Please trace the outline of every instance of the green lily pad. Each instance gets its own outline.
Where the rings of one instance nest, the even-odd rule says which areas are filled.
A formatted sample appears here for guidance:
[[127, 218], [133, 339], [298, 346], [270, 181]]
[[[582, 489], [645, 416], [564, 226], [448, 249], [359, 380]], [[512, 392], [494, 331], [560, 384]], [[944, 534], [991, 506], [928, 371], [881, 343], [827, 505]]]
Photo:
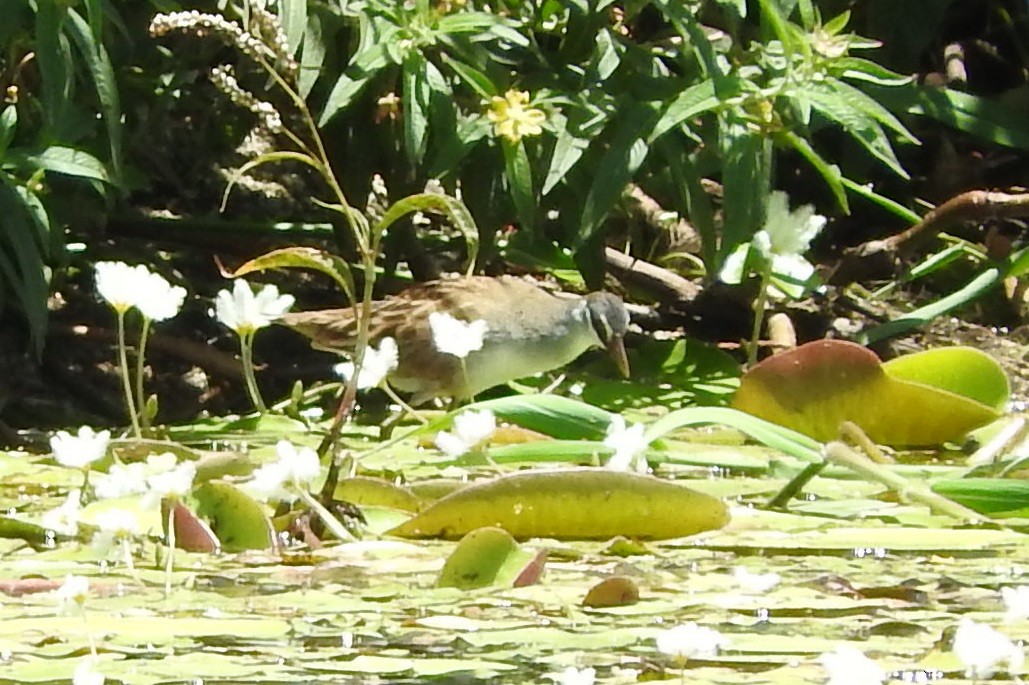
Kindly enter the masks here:
[[219, 481], [211, 481], [194, 488], [193, 496], [197, 503], [197, 514], [209, 521], [225, 551], [232, 552], [250, 549], [274, 549], [276, 545], [274, 529], [264, 509], [263, 505], [232, 484]]
[[623, 576], [616, 576], [603, 580], [590, 588], [582, 602], [583, 606], [598, 608], [603, 607], [626, 606], [639, 602], [639, 589], [636, 583], [630, 578]]
[[381, 478], [365, 476], [357, 476], [341, 480], [337, 485], [332, 499], [345, 501], [360, 506], [374, 506], [387, 507], [414, 512], [419, 510], [423, 506], [423, 501], [407, 488]]
[[842, 422], [852, 421], [861, 427], [874, 442], [891, 445], [932, 445], [958, 439], [970, 431], [998, 418], [999, 412], [992, 406], [939, 388], [894, 377], [887, 372], [876, 355], [865, 347], [845, 341], [825, 340], [809, 343], [766, 359], [745, 373], [733, 402], [734, 408], [822, 441], [837, 438]]
[[520, 548], [512, 536], [504, 530], [494, 527], [485, 527], [472, 531], [463, 537], [446, 561], [437, 581], [437, 587], [454, 587], [462, 589], [471, 589], [493, 585], [506, 586], [523, 586], [537, 581], [543, 564], [537, 562], [537, 554]]
[[899, 357], [882, 364], [883, 370], [890, 376], [897, 379], [919, 383], [948, 391], [1002, 411], [1010, 398], [1010, 386], [1008, 378], [998, 363], [989, 355], [974, 348], [957, 346], [932, 349]]
[[545, 537], [561, 539], [608, 539], [619, 535], [642, 539], [663, 539], [687, 536], [723, 527], [729, 520], [727, 508], [720, 500], [668, 481], [647, 476], [596, 468], [580, 468], [516, 473], [466, 487], [442, 498], [405, 523], [389, 532], [394, 535], [417, 538], [434, 537], [455, 539], [484, 526], [498, 526], [518, 539]]

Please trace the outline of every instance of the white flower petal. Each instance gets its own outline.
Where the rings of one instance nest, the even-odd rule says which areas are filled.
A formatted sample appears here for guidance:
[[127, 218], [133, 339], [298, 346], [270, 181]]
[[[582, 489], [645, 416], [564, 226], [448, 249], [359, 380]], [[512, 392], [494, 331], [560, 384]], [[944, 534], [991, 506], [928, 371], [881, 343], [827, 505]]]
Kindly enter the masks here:
[[965, 668], [966, 677], [977, 679], [990, 679], [1004, 664], [1009, 674], [1016, 674], [1021, 672], [1024, 660], [1024, 652], [1008, 638], [991, 627], [984, 624], [977, 623], [967, 618], [962, 618], [953, 640], [953, 651]]
[[470, 353], [481, 349], [488, 329], [486, 322], [480, 319], [469, 323], [459, 320], [447, 313], [434, 312], [429, 315], [429, 322], [435, 347], [441, 352], [461, 358], [467, 357]]
[[861, 651], [848, 645], [839, 645], [833, 651], [821, 654], [818, 660], [828, 673], [829, 677], [826, 685], [880, 685], [887, 677], [886, 672], [873, 660], [869, 658]]
[[107, 451], [110, 439], [110, 432], [106, 430], [95, 432], [89, 426], [82, 426], [75, 437], [65, 431], [59, 431], [51, 438], [50, 442], [56, 461], [61, 465], [73, 468], [84, 468], [105, 456]]
[[659, 633], [655, 638], [658, 651], [663, 654], [685, 660], [690, 659], [712, 659], [717, 658], [719, 651], [728, 645], [730, 640], [716, 630], [698, 625], [692, 621]]
[[1018, 587], [1005, 587], [1001, 589], [1001, 594], [1006, 608], [1005, 619], [1006, 622], [1015, 622], [1024, 619], [1029, 618], [1029, 585], [1023, 585]]

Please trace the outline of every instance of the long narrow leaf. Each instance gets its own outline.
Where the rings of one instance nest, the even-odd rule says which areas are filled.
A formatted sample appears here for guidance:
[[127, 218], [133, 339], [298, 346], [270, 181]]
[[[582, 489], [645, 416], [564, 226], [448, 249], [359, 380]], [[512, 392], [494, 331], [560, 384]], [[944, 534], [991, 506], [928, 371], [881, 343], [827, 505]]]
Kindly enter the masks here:
[[468, 256], [467, 272], [472, 273], [477, 258], [479, 243], [479, 233], [473, 218], [465, 205], [458, 199], [438, 193], [425, 193], [408, 196], [391, 205], [374, 227], [373, 231], [380, 234], [401, 217], [414, 211], [434, 211], [446, 215], [465, 239]]

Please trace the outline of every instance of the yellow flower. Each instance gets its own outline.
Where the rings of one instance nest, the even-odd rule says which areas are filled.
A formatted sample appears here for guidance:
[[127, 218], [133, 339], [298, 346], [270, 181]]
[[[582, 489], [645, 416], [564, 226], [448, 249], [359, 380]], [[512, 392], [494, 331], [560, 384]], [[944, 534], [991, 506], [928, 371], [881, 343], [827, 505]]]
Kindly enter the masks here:
[[545, 113], [541, 110], [529, 107], [529, 93], [512, 89], [506, 92], [503, 97], [497, 96], [492, 98], [487, 117], [494, 124], [496, 133], [514, 143], [519, 142], [522, 137], [539, 135], [542, 131], [541, 125], [546, 119]]

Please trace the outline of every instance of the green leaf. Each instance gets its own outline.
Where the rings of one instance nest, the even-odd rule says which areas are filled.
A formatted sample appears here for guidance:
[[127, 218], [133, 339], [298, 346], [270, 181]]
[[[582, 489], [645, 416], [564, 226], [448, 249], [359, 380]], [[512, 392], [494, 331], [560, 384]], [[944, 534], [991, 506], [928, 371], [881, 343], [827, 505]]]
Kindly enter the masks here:
[[888, 139], [877, 121], [860, 109], [855, 108], [855, 103], [841, 93], [827, 86], [818, 84], [810, 84], [802, 90], [793, 94], [795, 98], [809, 100], [813, 108], [825, 117], [841, 126], [845, 131], [874, 157], [879, 160], [900, 177], [905, 179], [910, 178], [898, 161]]
[[530, 583], [518, 582], [536, 559], [536, 554], [520, 548], [514, 538], [502, 529], [494, 527], [483, 527], [470, 532], [461, 539], [444, 564], [436, 583], [437, 587], [453, 587], [463, 589], [472, 589], [490, 586], [519, 587]]
[[886, 87], [907, 85], [913, 82], [913, 77], [895, 73], [875, 62], [862, 58], [846, 56], [833, 60], [830, 66], [832, 72], [843, 77], [867, 82]]
[[396, 41], [397, 27], [390, 27], [378, 36], [373, 36], [370, 20], [362, 19], [362, 42], [366, 44], [355, 56], [333, 86], [318, 122], [319, 127], [323, 126], [341, 111], [349, 106], [353, 100], [376, 74], [391, 62], [387, 49], [388, 44]]
[[305, 31], [310, 26], [308, 14], [308, 0], [281, 0], [279, 12], [279, 20], [283, 28], [288, 46], [291, 54], [295, 55], [305, 36]]
[[[123, 125], [119, 94], [113, 65], [104, 45], [96, 39], [89, 25], [74, 9], [67, 9], [68, 28], [82, 55], [93, 80], [107, 132], [110, 149], [113, 178], [110, 182], [120, 186], [123, 175], [122, 164], [122, 135]], [[98, 180], [109, 181], [106, 177]]]
[[306, 247], [289, 247], [272, 251], [251, 260], [238, 267], [231, 275], [234, 279], [250, 273], [275, 268], [300, 268], [314, 270], [327, 275], [337, 283], [351, 302], [355, 301], [355, 289], [350, 266], [342, 257], [316, 248]]
[[1000, 414], [995, 408], [941, 389], [896, 378], [886, 372], [876, 355], [862, 345], [838, 340], [821, 340], [774, 355], [748, 370], [733, 401], [733, 407], [763, 419], [792, 429], [823, 442], [838, 437], [840, 425], [847, 421], [855, 423], [876, 443], [896, 446], [919, 446], [940, 444], [961, 438], [970, 431], [996, 419]]
[[15, 134], [17, 121], [17, 110], [15, 105], [9, 104], [0, 115], [0, 161], [2, 161], [6, 151]]
[[197, 515], [208, 520], [224, 551], [232, 553], [247, 550], [273, 550], [278, 547], [274, 529], [263, 505], [232, 484], [219, 481], [212, 481], [197, 486], [191, 494], [197, 503]]
[[552, 119], [558, 129], [548, 171], [542, 187], [541, 194], [545, 196], [564, 179], [569, 170], [578, 162], [589, 145], [589, 140], [577, 136], [572, 133], [564, 117], [555, 115]]
[[368, 506], [387, 507], [415, 512], [422, 508], [424, 502], [409, 489], [388, 480], [366, 476], [355, 476], [340, 480], [333, 493], [333, 500], [346, 502], [359, 506]]
[[883, 364], [883, 371], [891, 377], [907, 381], [924, 384], [962, 396], [1002, 412], [1010, 398], [1010, 385], [1006, 374], [997, 362], [988, 354], [970, 347], [955, 346], [937, 348], [900, 356]]
[[764, 223], [766, 202], [769, 192], [771, 169], [771, 140], [764, 135], [751, 131], [746, 123], [730, 113], [721, 119], [720, 144], [723, 166], [723, 226], [719, 254], [722, 261], [740, 245], [749, 241]]
[[859, 184], [844, 177], [840, 180], [847, 190], [856, 195], [865, 199], [912, 224], [918, 223], [922, 219], [918, 214], [891, 199], [877, 193], [870, 188], [862, 184]]
[[992, 267], [985, 270], [962, 288], [936, 301], [912, 311], [890, 321], [871, 328], [861, 333], [858, 337], [859, 342], [867, 344], [895, 336], [928, 323], [939, 316], [946, 314], [978, 298], [998, 285], [1003, 279], [1004, 275], [1001, 269]]
[[714, 110], [722, 104], [721, 100], [715, 96], [714, 82], [708, 79], [687, 88], [672, 100], [665, 108], [660, 118], [653, 129], [649, 140], [653, 141], [673, 129], [706, 112]]
[[931, 488], [934, 492], [947, 497], [975, 511], [994, 517], [1013, 517], [1024, 518], [1029, 517], [1029, 481], [1020, 479], [980, 478], [970, 478], [939, 480], [931, 484]]
[[401, 77], [403, 86], [402, 95], [403, 112], [404, 144], [408, 159], [413, 167], [417, 167], [424, 157], [428, 140], [428, 112], [431, 92], [426, 75], [427, 70], [436, 68], [431, 63], [424, 59], [420, 53], [415, 51], [410, 54], [403, 64]]
[[485, 99], [498, 95], [498, 88], [483, 72], [468, 64], [443, 53], [441, 57], [444, 63], [452, 69], [456, 75], [469, 86], [476, 94]]
[[30, 340], [37, 355], [42, 353], [47, 328], [48, 314], [47, 306], [48, 286], [44, 276], [44, 263], [40, 249], [34, 237], [28, 214], [32, 209], [26, 207], [19, 195], [9, 182], [5, 180], [0, 186], [0, 214], [3, 218], [4, 227], [0, 252], [0, 272], [16, 295], [28, 323]]
[[86, 152], [72, 148], [60, 146], [51, 146], [39, 153], [24, 155], [24, 161], [37, 167], [53, 172], [110, 183], [107, 170], [102, 162], [95, 157]]
[[533, 190], [531, 168], [523, 140], [513, 143], [503, 138], [501, 142], [505, 163], [505, 168], [509, 184], [509, 188], [516, 210], [521, 227], [526, 230], [532, 230], [535, 225], [536, 207], [537, 203]]
[[561, 439], [586, 439], [603, 437], [611, 420], [611, 413], [583, 402], [562, 396], [547, 394], [513, 396], [478, 402], [466, 408], [479, 410], [488, 409], [500, 418], [528, 429]]
[[725, 505], [719, 500], [665, 480], [634, 474], [603, 469], [565, 469], [550, 471], [516, 473], [469, 486], [444, 497], [413, 518], [389, 532], [404, 537], [439, 537], [454, 539], [483, 526], [498, 526], [517, 539], [548, 537], [560, 539], [606, 539], [620, 535], [642, 539], [664, 539], [682, 537], [723, 527], [730, 519]]
[[658, 112], [652, 103], [635, 103], [625, 116], [610, 126], [615, 130], [605, 130], [604, 136], [607, 142], [607, 149], [600, 161], [592, 184], [584, 203], [577, 242], [580, 246], [586, 243], [600, 228], [604, 220], [621, 196], [625, 187], [645, 160], [649, 150], [648, 142], [658, 119]]
[[473, 271], [478, 252], [479, 242], [479, 234], [473, 218], [464, 203], [453, 197], [438, 193], [422, 193], [408, 196], [390, 206], [373, 228], [373, 233], [380, 235], [390, 226], [406, 214], [418, 211], [434, 211], [447, 217], [464, 238], [468, 255], [466, 270], [469, 274]]
[[[298, 84], [298, 93], [306, 99], [320, 76], [326, 55], [326, 45], [323, 30], [322, 20], [318, 14], [312, 13], [307, 16], [307, 26], [303, 38], [299, 65]], [[289, 0], [298, 4], [306, 4], [306, 0]]]
[[876, 101], [892, 110], [930, 117], [957, 129], [1003, 146], [1029, 150], [1029, 127], [1023, 110], [993, 99], [973, 95], [945, 88], [927, 87], [914, 84], [893, 88], [878, 87], [870, 84], [864, 88]]

